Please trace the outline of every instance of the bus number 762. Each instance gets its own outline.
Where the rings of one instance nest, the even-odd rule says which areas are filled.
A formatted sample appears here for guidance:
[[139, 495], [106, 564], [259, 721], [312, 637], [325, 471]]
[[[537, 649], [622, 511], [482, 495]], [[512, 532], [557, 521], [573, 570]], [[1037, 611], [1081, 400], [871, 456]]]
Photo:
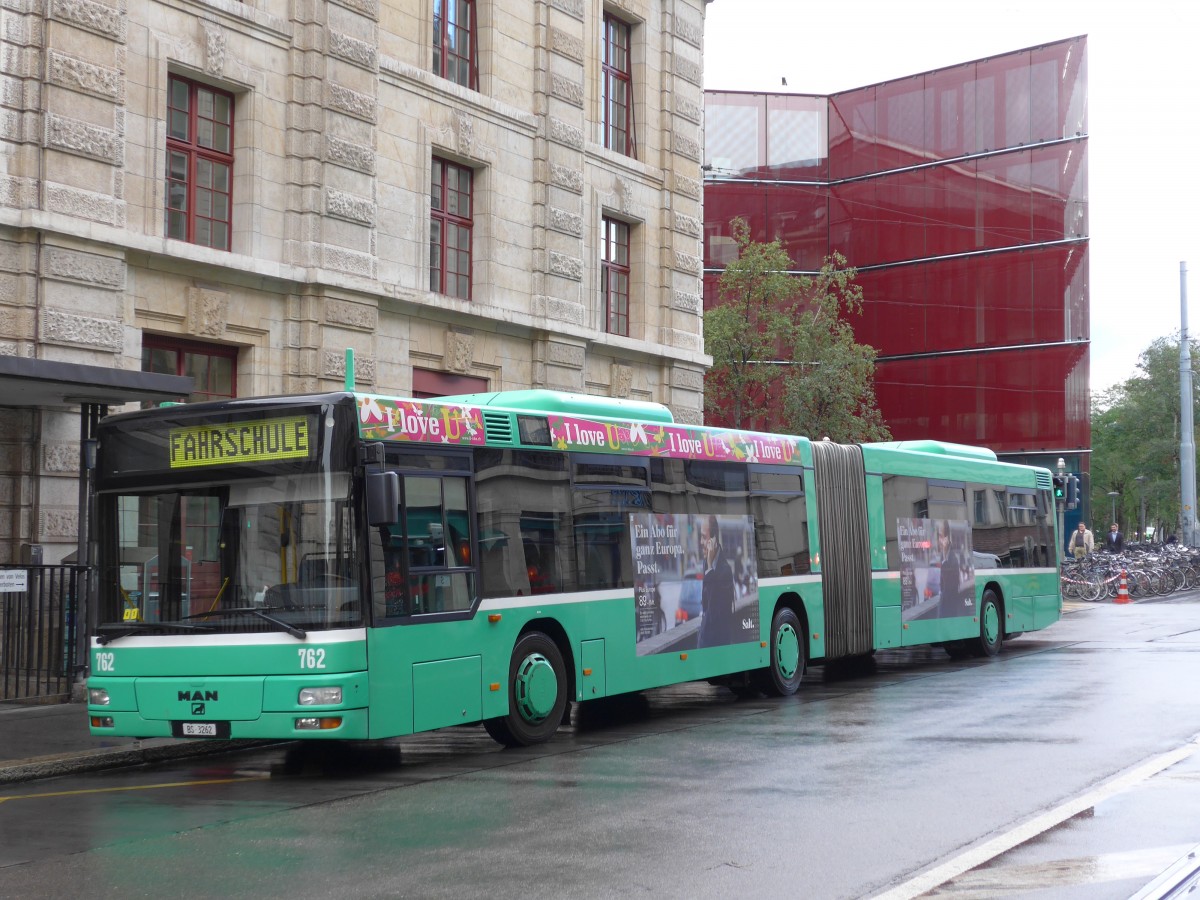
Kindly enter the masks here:
[[298, 651], [301, 669], [325, 669], [325, 650], [322, 648], [300, 648]]

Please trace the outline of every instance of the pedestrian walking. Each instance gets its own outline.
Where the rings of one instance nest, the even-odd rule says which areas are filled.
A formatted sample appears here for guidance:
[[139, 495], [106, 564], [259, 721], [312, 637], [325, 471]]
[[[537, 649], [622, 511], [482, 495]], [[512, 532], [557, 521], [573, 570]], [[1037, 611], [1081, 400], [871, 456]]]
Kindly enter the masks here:
[[1080, 522], [1077, 529], [1072, 535], [1068, 545], [1068, 553], [1073, 555], [1077, 559], [1081, 559], [1094, 551], [1094, 536], [1084, 523]]

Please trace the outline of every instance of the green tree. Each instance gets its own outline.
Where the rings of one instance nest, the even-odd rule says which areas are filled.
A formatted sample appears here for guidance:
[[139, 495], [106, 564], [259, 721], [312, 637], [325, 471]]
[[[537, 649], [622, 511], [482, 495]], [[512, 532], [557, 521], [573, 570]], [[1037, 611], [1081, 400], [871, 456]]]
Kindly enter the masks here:
[[862, 314], [862, 288], [855, 282], [856, 272], [839, 253], [826, 259], [820, 271], [811, 277], [790, 275], [791, 261], [778, 239], [769, 243], [753, 242], [747, 222], [739, 218], [731, 222], [731, 231], [738, 248], [738, 258], [727, 265], [718, 284], [720, 303], [704, 313], [705, 350], [714, 360], [704, 382], [708, 413], [734, 427], [782, 431], [845, 442], [887, 440], [891, 435], [876, 406], [874, 387], [875, 350], [856, 342], [847, 316]]
[[[1094, 396], [1091, 413], [1092, 440], [1091, 497], [1093, 517], [1098, 523], [1110, 515], [1109, 491], [1118, 490], [1118, 517], [1124, 529], [1131, 532], [1139, 523], [1141, 497], [1146, 499], [1147, 523], [1174, 533], [1179, 521], [1180, 380], [1179, 369], [1179, 334], [1157, 339], [1140, 356], [1135, 374], [1124, 382]], [[1194, 364], [1200, 358], [1200, 345], [1193, 341], [1190, 348]], [[1200, 421], [1200, 409], [1193, 409], [1194, 421]], [[1137, 482], [1137, 476], [1146, 476], [1143, 482]]]

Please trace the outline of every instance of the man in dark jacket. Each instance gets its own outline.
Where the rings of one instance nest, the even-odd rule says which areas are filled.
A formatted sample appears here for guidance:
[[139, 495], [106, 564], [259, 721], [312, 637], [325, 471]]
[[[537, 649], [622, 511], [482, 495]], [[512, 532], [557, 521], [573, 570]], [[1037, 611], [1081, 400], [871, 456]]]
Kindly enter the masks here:
[[1110, 527], [1110, 532], [1106, 535], [1104, 545], [1106, 550], [1114, 553], [1121, 552], [1123, 548], [1123, 536], [1118, 527], [1118, 523], [1113, 523]]

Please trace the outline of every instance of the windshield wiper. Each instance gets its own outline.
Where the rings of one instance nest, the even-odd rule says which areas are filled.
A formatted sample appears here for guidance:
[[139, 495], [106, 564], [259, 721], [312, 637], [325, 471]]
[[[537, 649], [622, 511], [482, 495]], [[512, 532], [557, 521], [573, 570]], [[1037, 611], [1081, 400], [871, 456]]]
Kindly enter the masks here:
[[[304, 630], [273, 616], [267, 614], [262, 608], [254, 607], [235, 607], [216, 610], [205, 613], [196, 614], [182, 617], [184, 619], [202, 618], [227, 614], [253, 615], [269, 623], [299, 639], [305, 639], [307, 635]], [[266, 609], [276, 610], [282, 607], [268, 607]], [[204, 627], [202, 626], [183, 626], [187, 627]]]
[[210, 626], [184, 624], [176, 622], [124, 622], [97, 625], [97, 643], [104, 645], [113, 640], [143, 632], [165, 629], [176, 630], [186, 632], [211, 632], [216, 630]]

